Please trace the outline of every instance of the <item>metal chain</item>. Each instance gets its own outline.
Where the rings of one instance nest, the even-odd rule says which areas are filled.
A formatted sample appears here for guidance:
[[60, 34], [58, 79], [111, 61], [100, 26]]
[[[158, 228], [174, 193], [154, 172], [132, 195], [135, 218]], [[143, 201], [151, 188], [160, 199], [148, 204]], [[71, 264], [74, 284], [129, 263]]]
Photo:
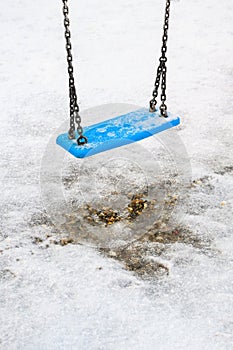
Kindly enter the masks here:
[[67, 54], [68, 71], [69, 77], [69, 87], [70, 109], [70, 128], [68, 134], [70, 139], [75, 139], [75, 122], [77, 125], [77, 131], [79, 135], [77, 141], [79, 145], [83, 145], [88, 142], [87, 138], [83, 134], [83, 129], [81, 125], [81, 118], [79, 114], [79, 108], [77, 100], [77, 95], [75, 85], [73, 63], [72, 50], [71, 37], [71, 33], [69, 28], [70, 26], [70, 21], [68, 15], [69, 15], [68, 0], [62, 0], [63, 2], [64, 25], [65, 29], [66, 48]]
[[157, 70], [157, 74], [155, 82], [155, 86], [152, 94], [153, 98], [150, 102], [150, 112], [155, 112], [157, 103], [158, 91], [161, 82], [161, 101], [160, 112], [162, 117], [167, 117], [167, 106], [165, 102], [166, 102], [166, 81], [167, 67], [166, 65], [167, 59], [166, 55], [167, 51], [168, 29], [169, 27], [170, 5], [170, 0], [166, 0], [165, 19], [163, 28], [162, 47], [161, 52], [162, 54], [159, 60], [159, 65]]

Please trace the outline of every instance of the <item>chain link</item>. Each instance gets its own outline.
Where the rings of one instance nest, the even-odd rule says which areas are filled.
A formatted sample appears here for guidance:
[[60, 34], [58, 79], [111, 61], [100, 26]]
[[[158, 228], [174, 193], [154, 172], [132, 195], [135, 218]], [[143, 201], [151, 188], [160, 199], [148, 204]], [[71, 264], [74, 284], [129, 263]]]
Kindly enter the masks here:
[[158, 90], [161, 83], [161, 101], [160, 112], [162, 117], [167, 117], [166, 93], [166, 83], [167, 67], [166, 65], [167, 59], [166, 55], [167, 51], [168, 29], [169, 27], [170, 5], [170, 0], [166, 0], [165, 18], [164, 23], [163, 29], [162, 46], [161, 52], [162, 54], [159, 60], [159, 65], [157, 69], [157, 73], [155, 83], [154, 89], [152, 94], [153, 98], [150, 102], [150, 112], [155, 112], [156, 110], [157, 100], [158, 94]]
[[[68, 0], [62, 0], [63, 2], [64, 25], [65, 29], [66, 49], [67, 53], [67, 57], [69, 80], [69, 87], [70, 109], [70, 128], [68, 132], [70, 140], [75, 138], [75, 122], [77, 125], [77, 131], [79, 135], [77, 142], [80, 145], [86, 144], [88, 142], [87, 138], [83, 134], [83, 129], [81, 125], [81, 118], [79, 112], [79, 108], [77, 100], [77, 96], [74, 77], [73, 60], [72, 54], [71, 33], [69, 27], [70, 27]], [[150, 102], [150, 112], [155, 112], [157, 103], [158, 91], [161, 84], [161, 101], [160, 112], [162, 117], [167, 117], [166, 92], [166, 83], [167, 67], [166, 65], [167, 59], [166, 55], [167, 51], [167, 45], [169, 24], [170, 8], [170, 0], [166, 0], [165, 18], [164, 22], [163, 31], [162, 45], [161, 52], [162, 54], [159, 60], [159, 65], [157, 69], [157, 72], [154, 89], [152, 94], [153, 98]]]
[[68, 15], [69, 15], [68, 0], [62, 0], [63, 2], [64, 25], [65, 29], [66, 48], [67, 54], [68, 71], [69, 77], [69, 88], [70, 110], [70, 128], [68, 132], [70, 139], [75, 139], [75, 122], [77, 125], [77, 131], [79, 135], [77, 142], [80, 145], [86, 144], [88, 140], [83, 134], [83, 129], [81, 125], [81, 118], [79, 114], [79, 108], [77, 100], [77, 95], [75, 86], [74, 73], [73, 64], [72, 49], [71, 38], [70, 25], [70, 21]]

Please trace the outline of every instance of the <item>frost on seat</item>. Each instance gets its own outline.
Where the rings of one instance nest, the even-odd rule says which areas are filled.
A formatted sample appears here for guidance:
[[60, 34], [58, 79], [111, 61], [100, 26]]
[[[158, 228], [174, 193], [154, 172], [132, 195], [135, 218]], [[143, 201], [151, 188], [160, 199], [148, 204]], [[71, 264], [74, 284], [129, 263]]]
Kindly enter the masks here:
[[175, 117], [168, 113], [168, 118], [161, 118], [158, 110], [154, 113], [150, 113], [145, 107], [136, 111], [131, 112], [90, 126], [84, 127], [83, 133], [88, 139], [88, 143], [82, 146], [78, 146], [76, 139], [72, 140], [68, 139], [68, 133], [65, 133], [58, 136], [57, 143], [59, 145], [69, 152], [74, 156], [78, 158], [84, 158], [115, 148], [130, 144], [131, 143], [139, 141], [177, 125], [180, 123], [179, 117]]

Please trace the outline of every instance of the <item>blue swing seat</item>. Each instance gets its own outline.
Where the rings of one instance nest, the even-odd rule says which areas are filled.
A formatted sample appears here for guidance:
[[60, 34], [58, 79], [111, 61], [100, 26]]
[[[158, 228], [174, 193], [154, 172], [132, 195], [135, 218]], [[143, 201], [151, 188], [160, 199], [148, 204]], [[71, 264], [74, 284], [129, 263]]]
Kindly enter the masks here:
[[174, 117], [169, 112], [167, 118], [160, 117], [159, 109], [153, 113], [149, 112], [147, 108], [143, 108], [138, 110], [92, 125], [83, 128], [83, 133], [88, 140], [87, 144], [81, 146], [77, 144], [77, 139], [69, 140], [68, 133], [60, 134], [55, 142], [77, 158], [84, 158], [115, 148], [130, 144], [131, 143], [136, 142], [175, 126], [179, 125], [180, 121], [179, 117]]

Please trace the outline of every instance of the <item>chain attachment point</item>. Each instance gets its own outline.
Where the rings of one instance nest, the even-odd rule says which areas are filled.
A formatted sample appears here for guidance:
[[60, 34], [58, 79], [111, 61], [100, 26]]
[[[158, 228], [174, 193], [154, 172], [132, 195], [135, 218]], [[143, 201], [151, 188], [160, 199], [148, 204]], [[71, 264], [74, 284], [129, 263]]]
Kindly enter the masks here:
[[88, 143], [88, 141], [87, 137], [83, 136], [85, 135], [80, 135], [78, 139], [77, 140], [78, 145], [80, 146], [84, 145]]
[[167, 112], [167, 108], [166, 104], [162, 103], [160, 107], [160, 113], [161, 115], [159, 116], [166, 118], [168, 117]]
[[71, 128], [68, 132], [68, 136], [70, 140], [75, 139], [75, 131], [72, 129]]
[[149, 111], [152, 113], [154, 113], [156, 110], [156, 105], [154, 101], [152, 99], [150, 102], [150, 107]]

